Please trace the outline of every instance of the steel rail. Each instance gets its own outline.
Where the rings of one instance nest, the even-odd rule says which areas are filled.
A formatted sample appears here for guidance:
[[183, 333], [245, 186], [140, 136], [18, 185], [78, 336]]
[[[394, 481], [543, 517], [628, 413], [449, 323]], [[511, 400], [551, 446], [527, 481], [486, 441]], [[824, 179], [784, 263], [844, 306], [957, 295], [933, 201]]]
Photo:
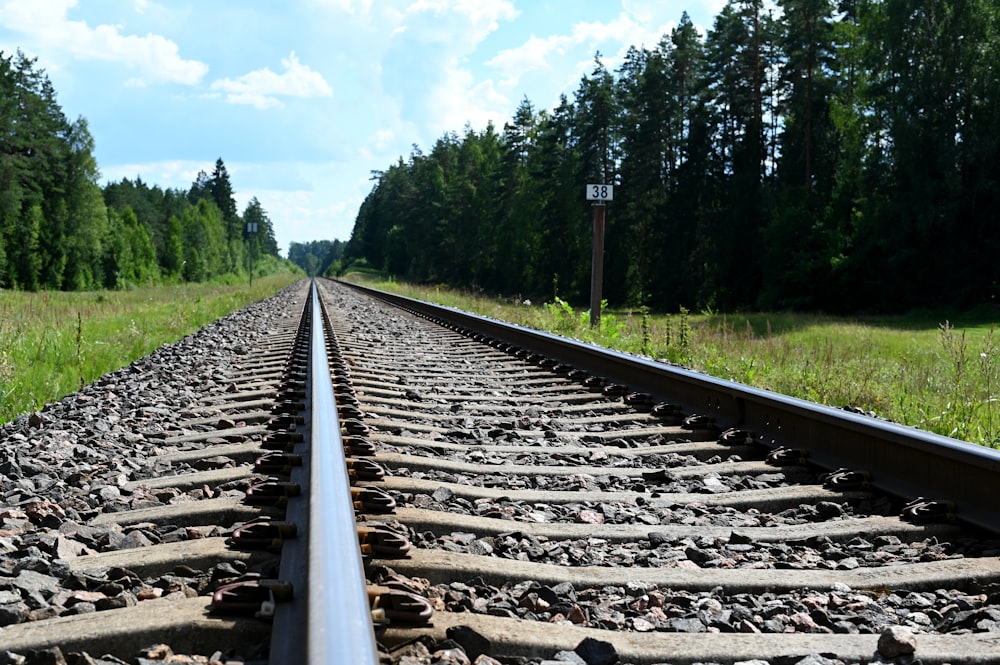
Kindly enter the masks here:
[[951, 502], [958, 520], [1000, 533], [1000, 511], [996, 511], [996, 488], [1000, 480], [1000, 451], [838, 409], [720, 379], [670, 365], [441, 306], [353, 284], [343, 283], [415, 314], [521, 347], [629, 386], [631, 390], [650, 393], [656, 399], [679, 404], [686, 413], [708, 415], [723, 427], [741, 427], [753, 432], [760, 442], [773, 447], [788, 446], [806, 451], [811, 462], [831, 470], [844, 467], [869, 473], [872, 486], [905, 499], [920, 497]]
[[347, 663], [362, 665], [375, 665], [379, 662], [356, 527], [356, 523], [327, 353], [323, 322], [325, 317], [315, 282], [311, 286], [310, 388], [311, 392], [309, 514], [308, 543], [308, 595], [307, 658], [310, 665], [327, 665], [331, 663]]

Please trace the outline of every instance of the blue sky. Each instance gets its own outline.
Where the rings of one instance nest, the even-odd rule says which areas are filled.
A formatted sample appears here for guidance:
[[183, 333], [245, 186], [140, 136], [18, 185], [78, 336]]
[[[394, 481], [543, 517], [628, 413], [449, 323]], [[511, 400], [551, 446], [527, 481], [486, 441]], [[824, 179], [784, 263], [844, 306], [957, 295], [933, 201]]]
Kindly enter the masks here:
[[291, 241], [349, 238], [358, 206], [372, 188], [371, 173], [409, 156], [413, 144], [427, 150], [444, 132], [483, 128], [491, 120], [499, 132], [525, 95], [537, 109], [552, 109], [561, 93], [571, 96], [599, 50], [608, 69], [615, 70], [629, 45], [654, 46], [686, 10], [697, 25], [708, 29], [725, 0], [163, 0], [0, 0], [0, 51], [11, 53], [19, 47], [46, 71], [68, 118], [86, 117], [96, 144], [95, 154], [104, 180], [141, 177], [147, 183], [187, 189], [200, 169], [210, 173], [217, 158], [225, 160], [241, 212], [251, 196], [256, 196], [271, 218], [283, 254]]

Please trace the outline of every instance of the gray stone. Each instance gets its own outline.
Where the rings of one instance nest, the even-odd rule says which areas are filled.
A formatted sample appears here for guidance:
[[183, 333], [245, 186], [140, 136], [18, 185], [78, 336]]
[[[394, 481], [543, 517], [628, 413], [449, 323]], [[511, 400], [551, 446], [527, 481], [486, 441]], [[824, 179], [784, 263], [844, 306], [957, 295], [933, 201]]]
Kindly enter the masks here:
[[23, 571], [30, 571], [46, 575], [50, 573], [50, 567], [49, 563], [44, 557], [38, 556], [31, 556], [21, 559], [13, 569], [13, 573], [16, 575]]
[[120, 549], [137, 549], [151, 546], [155, 543], [143, 533], [137, 530], [128, 533], [122, 541], [120, 545]]
[[843, 507], [838, 503], [826, 501], [821, 501], [816, 504], [816, 508], [818, 513], [825, 518], [829, 518], [841, 516], [844, 512]]
[[118, 609], [135, 606], [137, 602], [134, 597], [127, 593], [123, 593], [117, 596], [102, 599], [96, 602], [95, 607], [97, 611], [103, 611], [111, 609]]
[[842, 661], [819, 654], [809, 654], [800, 660], [796, 661], [794, 665], [841, 665]]
[[460, 648], [450, 648], [448, 649], [439, 649], [432, 654], [433, 662], [437, 665], [471, 665], [471, 662], [466, 653]]
[[589, 637], [581, 641], [574, 650], [576, 654], [580, 656], [586, 665], [615, 665], [619, 659], [616, 649], [611, 643], [598, 640]]
[[684, 550], [687, 559], [697, 564], [703, 564], [717, 558], [714, 554], [707, 550], [695, 547], [688, 547]]
[[860, 564], [856, 557], [848, 557], [838, 562], [837, 569], [842, 570], [851, 570], [859, 568]]
[[21, 590], [26, 594], [37, 594], [45, 598], [50, 597], [59, 590], [59, 581], [55, 577], [31, 570], [21, 570], [12, 581], [13, 585]]
[[913, 633], [907, 628], [898, 625], [887, 627], [881, 633], [877, 645], [878, 653], [885, 658], [892, 659], [909, 654], [913, 654], [916, 650], [916, 639]]
[[649, 533], [647, 537], [652, 547], [657, 548], [663, 545], [669, 545], [671, 541], [668, 535], [661, 532], [654, 532]]
[[438, 487], [431, 496], [436, 502], [444, 503], [450, 500], [454, 496], [454, 492], [450, 489], [446, 487]]
[[447, 638], [460, 645], [471, 659], [477, 659], [481, 655], [487, 653], [492, 650], [492, 644], [490, 640], [469, 626], [460, 625], [448, 628], [446, 634]]
[[700, 619], [694, 618], [679, 618], [670, 620], [667, 624], [672, 632], [687, 633], [701, 633], [706, 632], [706, 626]]
[[493, 555], [494, 551], [494, 548], [491, 542], [491, 539], [485, 538], [481, 538], [473, 541], [468, 545], [468, 553], [483, 556]]
[[859, 634], [860, 630], [856, 624], [847, 620], [841, 620], [833, 623], [832, 627], [835, 633], [842, 634]]
[[89, 614], [98, 611], [94, 602], [77, 602], [63, 612], [63, 616], [70, 615], [76, 615]]
[[0, 627], [10, 625], [21, 623], [27, 619], [29, 608], [24, 602], [18, 601], [18, 602], [2, 605], [0, 605]]

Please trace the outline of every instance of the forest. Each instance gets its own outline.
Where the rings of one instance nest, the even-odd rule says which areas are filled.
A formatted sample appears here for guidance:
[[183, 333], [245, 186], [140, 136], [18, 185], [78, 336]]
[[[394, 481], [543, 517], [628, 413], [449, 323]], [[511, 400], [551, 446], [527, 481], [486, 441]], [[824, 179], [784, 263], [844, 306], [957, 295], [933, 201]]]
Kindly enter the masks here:
[[[51, 82], [34, 60], [20, 53], [0, 54], [0, 287], [29, 291], [58, 290], [120, 289], [138, 285], [205, 281], [226, 274], [247, 274], [251, 251], [256, 259], [279, 256], [272, 223], [257, 198], [252, 198], [241, 215], [238, 211], [228, 171], [220, 157], [211, 175], [201, 171], [187, 191], [146, 185], [139, 177], [101, 186], [99, 169], [93, 154], [95, 145], [84, 117], [70, 122], [59, 105]], [[258, 224], [253, 239], [245, 231], [249, 222]]]
[[338, 239], [332, 241], [326, 240], [316, 240], [302, 243], [292, 241], [289, 246], [288, 260], [303, 269], [307, 275], [313, 276], [326, 274], [331, 270], [331, 266], [342, 258], [345, 242]]
[[1000, 282], [1000, 6], [995, 0], [729, 0], [703, 36], [686, 14], [656, 45], [634, 45], [615, 72], [607, 69], [600, 54], [571, 97], [562, 96], [554, 110], [539, 109], [526, 97], [504, 127], [449, 133], [373, 175], [373, 187], [360, 208], [339, 267], [368, 266], [411, 281], [442, 283], [496, 293], [586, 301], [589, 294], [592, 210], [584, 195], [586, 183], [614, 184], [614, 200], [607, 207], [603, 294], [613, 304], [677, 311], [678, 307], [731, 311], [744, 308], [809, 309], [839, 313], [904, 311], [919, 308], [996, 306]]

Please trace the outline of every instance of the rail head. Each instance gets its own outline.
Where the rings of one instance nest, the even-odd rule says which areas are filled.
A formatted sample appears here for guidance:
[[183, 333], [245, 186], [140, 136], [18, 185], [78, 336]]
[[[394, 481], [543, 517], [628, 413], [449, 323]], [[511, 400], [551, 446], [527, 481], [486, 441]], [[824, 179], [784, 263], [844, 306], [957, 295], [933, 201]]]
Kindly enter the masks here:
[[350, 283], [343, 283], [410, 312], [466, 330], [503, 341], [629, 386], [631, 390], [651, 393], [655, 399], [677, 403], [687, 412], [707, 415], [723, 427], [741, 427], [753, 432], [760, 442], [773, 447], [792, 446], [806, 451], [811, 462], [828, 469], [845, 468], [868, 472], [873, 486], [907, 500], [920, 496], [952, 503], [958, 519], [1000, 534], [1000, 511], [996, 510], [995, 486], [1000, 482], [1000, 451], [714, 377], [667, 364], [446, 307]]
[[369, 604], [344, 451], [327, 354], [327, 346], [324, 331], [324, 315], [315, 283], [311, 288], [310, 388], [311, 392], [309, 521], [307, 654], [309, 664], [349, 663], [363, 665], [375, 665], [379, 662]]

